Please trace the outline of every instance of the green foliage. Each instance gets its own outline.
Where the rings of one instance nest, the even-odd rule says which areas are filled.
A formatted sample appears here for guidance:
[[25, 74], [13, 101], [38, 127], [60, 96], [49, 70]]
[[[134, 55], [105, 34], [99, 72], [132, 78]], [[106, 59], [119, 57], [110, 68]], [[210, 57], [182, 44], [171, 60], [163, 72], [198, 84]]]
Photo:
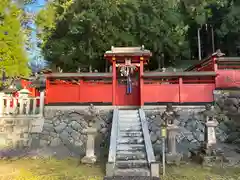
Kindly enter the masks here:
[[187, 48], [189, 44], [185, 41], [185, 37], [188, 27], [184, 23], [179, 7], [179, 2], [175, 0], [170, 1], [166, 0], [153, 0], [149, 1], [141, 0], [127, 0], [123, 1], [101, 0], [87, 1], [81, 0], [74, 2], [70, 0], [68, 1], [55, 1], [47, 6], [46, 8], [39, 13], [36, 21], [40, 30], [40, 38], [44, 41], [43, 48], [46, 59], [68, 71], [76, 70], [78, 66], [86, 65], [96, 67], [101, 66], [103, 53], [112, 46], [138, 46], [143, 44], [157, 55], [161, 53], [167, 53], [170, 57], [174, 57], [185, 54], [181, 50]]
[[5, 72], [7, 77], [15, 77], [24, 76], [24, 77], [29, 75], [29, 70], [27, 66], [28, 59], [24, 48], [25, 36], [21, 26], [22, 11], [10, 0], [1, 0], [0, 3], [0, 59], [0, 69]]
[[[153, 62], [158, 62], [162, 53], [165, 55], [165, 65], [174, 64], [177, 59], [190, 58], [192, 50], [195, 54], [197, 50], [196, 35], [197, 29], [206, 23], [211, 23], [218, 30], [218, 38], [224, 41], [231, 36], [235, 43], [231, 45], [231, 49], [239, 44], [238, 38], [233, 38], [239, 31], [238, 19], [239, 11], [238, 6], [232, 2], [227, 0], [130, 0], [96, 0], [90, 1], [80, 0], [76, 1], [70, 0], [55, 0], [48, 4], [37, 16], [36, 20], [39, 30], [39, 36], [43, 41], [42, 47], [46, 59], [53, 64], [61, 67], [66, 71], [74, 71], [82, 66], [90, 66], [98, 68], [103, 66], [103, 53], [112, 46], [139, 46], [143, 44], [154, 53]], [[216, 19], [219, 12], [224, 18]], [[226, 11], [228, 15], [225, 17], [223, 15]]]
[[221, 23], [217, 32], [222, 41], [221, 44], [223, 47], [224, 45], [223, 49], [233, 56], [237, 54], [240, 55], [239, 53], [240, 47], [240, 36], [239, 38], [240, 30], [240, 3], [236, 1], [229, 1], [229, 4], [223, 8], [222, 8], [220, 12], [217, 12], [220, 14], [217, 18], [221, 17]]

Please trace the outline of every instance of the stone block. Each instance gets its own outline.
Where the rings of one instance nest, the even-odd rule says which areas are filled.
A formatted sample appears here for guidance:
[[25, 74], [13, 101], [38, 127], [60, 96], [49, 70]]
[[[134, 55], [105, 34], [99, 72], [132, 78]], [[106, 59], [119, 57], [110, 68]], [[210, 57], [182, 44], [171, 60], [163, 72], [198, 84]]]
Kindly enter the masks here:
[[10, 125], [9, 126], [5, 126], [4, 129], [4, 131], [10, 134], [14, 132], [15, 132], [14, 127], [15, 126]]
[[44, 140], [49, 141], [50, 140], [50, 136], [49, 135], [41, 134], [40, 137], [41, 140]]
[[59, 136], [60, 135], [54, 132], [50, 132], [49, 135], [54, 138]]
[[63, 122], [61, 123], [54, 128], [57, 133], [60, 133], [66, 128], [67, 124]]
[[30, 120], [33, 120], [29, 118], [23, 118], [25, 119], [20, 118], [22, 119], [16, 119], [15, 122], [16, 122], [15, 125], [20, 126], [29, 126], [30, 122]]
[[62, 143], [61, 139], [56, 137], [57, 138], [53, 138], [50, 143], [50, 146], [55, 147], [53, 146], [58, 146]]
[[172, 164], [179, 165], [182, 159], [182, 154], [178, 153], [174, 154], [167, 153], [166, 156], [166, 163], [168, 164]]
[[112, 177], [114, 174], [114, 163], [107, 163], [106, 166], [106, 176], [108, 177]]
[[77, 122], [76, 121], [72, 121], [70, 125], [71, 125], [72, 129], [73, 129], [77, 131], [82, 130], [83, 129], [81, 125]]
[[151, 166], [150, 168], [152, 169], [150, 169], [151, 173], [151, 177], [159, 177], [159, 164], [157, 163], [151, 163], [150, 167]]
[[70, 134], [74, 131], [71, 127], [67, 126], [65, 129], [65, 131], [69, 133]]
[[205, 166], [211, 166], [209, 167], [214, 166], [219, 166], [223, 165], [223, 157], [219, 156], [203, 156], [203, 158], [202, 165]]
[[[44, 118], [40, 117], [42, 118], [37, 118], [33, 119], [31, 123], [32, 123], [32, 130], [31, 131], [35, 133], [39, 133], [42, 132], [44, 123]], [[50, 122], [49, 124], [51, 124]]]
[[[36, 149], [34, 148], [39, 148], [40, 146], [40, 141], [39, 137], [34, 135], [33, 137], [32, 135], [31, 142], [31, 146], [30, 144], [31, 148]], [[41, 143], [43, 143], [42, 141]]]
[[60, 135], [59, 135], [62, 141], [67, 141], [69, 136], [69, 135], [66, 131], [62, 131], [64, 132], [60, 133]]
[[44, 147], [48, 146], [49, 142], [46, 140], [44, 140], [40, 139], [40, 147]]
[[57, 120], [53, 121], [54, 126], [58, 126], [61, 122], [60, 120]]
[[43, 126], [32, 126], [31, 131], [33, 133], [38, 133], [42, 132], [43, 128]]
[[81, 159], [81, 163], [86, 164], [95, 164], [97, 159], [96, 156], [90, 156], [92, 157], [85, 156]]
[[54, 127], [53, 124], [45, 123], [44, 122], [43, 129], [43, 130], [50, 131], [54, 131]]
[[8, 135], [4, 133], [0, 133], [0, 148], [7, 146], [7, 139]]
[[81, 139], [80, 138], [81, 134], [76, 131], [73, 131], [71, 134], [71, 135], [74, 139], [75, 140]]

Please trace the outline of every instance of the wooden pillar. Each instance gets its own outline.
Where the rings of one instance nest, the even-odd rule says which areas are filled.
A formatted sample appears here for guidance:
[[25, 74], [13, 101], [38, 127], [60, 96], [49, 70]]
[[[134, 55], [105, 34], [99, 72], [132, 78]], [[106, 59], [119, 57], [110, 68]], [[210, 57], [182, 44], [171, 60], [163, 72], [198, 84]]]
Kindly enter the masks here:
[[116, 69], [116, 59], [114, 56], [112, 59], [112, 105], [115, 106], [116, 104], [116, 88], [117, 80], [117, 76], [116, 72], [117, 74]]
[[213, 67], [215, 69], [212, 69], [216, 72], [218, 69], [217, 64], [216, 57], [212, 57]]
[[182, 103], [182, 96], [181, 98], [182, 92], [183, 81], [182, 77], [179, 77], [179, 103]]
[[139, 76], [139, 80], [140, 86], [139, 84], [140, 92], [140, 105], [141, 107], [144, 106], [144, 101], [143, 97], [144, 93], [143, 89], [144, 87], [143, 88], [144, 84], [143, 76], [144, 70], [144, 62], [143, 64], [144, 58], [142, 57], [140, 57], [140, 69]]
[[79, 92], [78, 101], [81, 102], [82, 102], [82, 99], [81, 90], [84, 85], [84, 83], [83, 79], [80, 79], [79, 82]]
[[[46, 94], [45, 103], [48, 104], [48, 99], [49, 95], [48, 97], [48, 91], [50, 86], [50, 82], [48, 78], [46, 78], [46, 85], [45, 92]], [[40, 90], [39, 94], [41, 92]]]
[[[213, 67], [215, 72], [217, 72], [218, 68], [217, 61], [216, 62], [216, 57], [212, 57]], [[214, 81], [215, 84], [215, 88], [217, 88], [217, 77], [216, 75], [214, 79], [215, 83]]]

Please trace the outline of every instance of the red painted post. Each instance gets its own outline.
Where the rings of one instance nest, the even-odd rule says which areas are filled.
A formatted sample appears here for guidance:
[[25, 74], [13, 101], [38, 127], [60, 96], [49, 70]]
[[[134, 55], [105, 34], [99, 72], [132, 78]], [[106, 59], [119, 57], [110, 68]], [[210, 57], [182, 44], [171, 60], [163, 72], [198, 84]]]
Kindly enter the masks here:
[[117, 76], [116, 72], [117, 74], [116, 69], [116, 59], [114, 56], [112, 59], [112, 105], [115, 106], [116, 104], [116, 85], [117, 81], [116, 74]]
[[[213, 67], [215, 69], [213, 69], [216, 73], [218, 69], [216, 58], [215, 56], [212, 57]], [[216, 75], [214, 79], [215, 81], [215, 89], [217, 87], [217, 83], [216, 85], [217, 80], [217, 76]]]
[[45, 97], [45, 104], [48, 104], [48, 92], [50, 84], [49, 80], [46, 76], [46, 84]]
[[82, 95], [81, 97], [82, 90], [81, 90], [84, 85], [84, 83], [83, 79], [79, 79], [79, 94], [78, 98], [79, 102], [82, 102], [82, 97], [81, 99]]
[[212, 57], [212, 59], [214, 66], [214, 71], [216, 72], [218, 69], [216, 58], [217, 57]]
[[139, 78], [140, 82], [139, 80], [140, 86], [139, 85], [140, 91], [140, 105], [141, 107], [144, 106], [144, 101], [143, 96], [144, 92], [143, 91], [144, 85], [143, 74], [144, 70], [144, 66], [143, 59], [144, 61], [143, 57], [140, 57], [140, 67]]
[[179, 77], [179, 103], [182, 103], [182, 96], [181, 98], [182, 92], [183, 81], [182, 77]]

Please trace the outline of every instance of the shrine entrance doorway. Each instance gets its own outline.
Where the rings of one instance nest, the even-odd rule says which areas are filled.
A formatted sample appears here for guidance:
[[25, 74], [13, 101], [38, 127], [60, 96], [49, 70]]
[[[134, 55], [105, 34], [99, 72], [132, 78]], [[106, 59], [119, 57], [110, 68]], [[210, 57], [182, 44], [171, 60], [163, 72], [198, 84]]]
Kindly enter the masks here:
[[139, 47], [112, 47], [110, 51], [105, 51], [104, 57], [111, 62], [112, 66], [112, 106], [144, 106], [143, 95], [143, 78], [144, 64], [146, 64], [151, 56], [152, 55], [150, 51], [145, 49], [144, 46]]
[[[119, 106], [140, 106], [140, 91], [139, 72], [139, 67], [135, 67], [131, 73], [130, 72], [129, 77], [122, 74], [121, 73], [121, 67], [119, 68], [117, 68], [117, 74], [116, 93], [116, 105]], [[123, 66], [122, 69], [124, 69]]]

